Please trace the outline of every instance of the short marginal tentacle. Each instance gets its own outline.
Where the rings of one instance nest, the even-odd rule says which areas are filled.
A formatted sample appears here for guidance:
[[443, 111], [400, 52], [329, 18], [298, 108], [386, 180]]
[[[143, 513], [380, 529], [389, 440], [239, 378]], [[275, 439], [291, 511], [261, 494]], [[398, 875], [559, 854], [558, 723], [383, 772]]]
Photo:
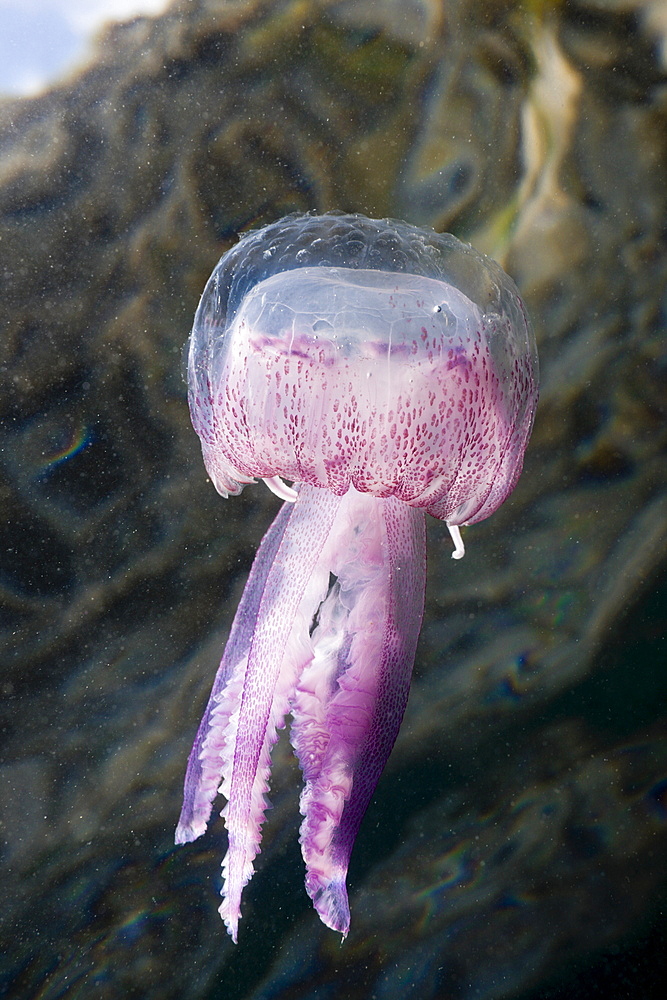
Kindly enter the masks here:
[[266, 485], [278, 498], [291, 503], [295, 502], [298, 495], [296, 491], [285, 483], [280, 476], [274, 476], [269, 478], [264, 478], [263, 481]]
[[464, 557], [465, 553], [465, 547], [461, 535], [460, 529], [458, 525], [451, 524], [447, 523], [448, 530], [454, 543], [454, 550], [452, 553], [452, 559], [458, 560]]

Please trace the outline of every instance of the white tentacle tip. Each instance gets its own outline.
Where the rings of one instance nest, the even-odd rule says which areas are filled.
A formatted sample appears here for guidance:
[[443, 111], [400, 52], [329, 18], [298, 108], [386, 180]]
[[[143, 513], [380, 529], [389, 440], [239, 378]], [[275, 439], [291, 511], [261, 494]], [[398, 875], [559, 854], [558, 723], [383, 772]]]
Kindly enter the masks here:
[[295, 502], [298, 496], [297, 492], [286, 484], [278, 475], [270, 478], [264, 478], [263, 481], [266, 485], [278, 498], [291, 503]]
[[452, 558], [457, 560], [463, 558], [465, 554], [465, 548], [458, 525], [453, 525], [447, 524], [448, 529], [454, 543], [454, 550], [452, 553]]

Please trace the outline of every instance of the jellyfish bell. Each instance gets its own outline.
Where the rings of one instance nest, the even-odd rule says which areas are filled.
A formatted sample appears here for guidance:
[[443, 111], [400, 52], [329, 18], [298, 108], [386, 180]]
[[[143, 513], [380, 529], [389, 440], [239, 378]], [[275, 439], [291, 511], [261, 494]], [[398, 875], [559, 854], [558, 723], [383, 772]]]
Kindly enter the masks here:
[[[514, 487], [532, 422], [538, 363], [530, 324], [513, 283], [495, 263], [454, 238], [394, 222], [379, 223], [359, 216], [295, 216], [248, 236], [220, 262], [210, 278], [196, 316], [190, 347], [190, 403], [194, 425], [201, 437], [206, 467], [220, 493], [237, 494], [244, 485], [260, 477], [279, 490], [278, 477], [345, 493], [350, 486], [379, 497], [392, 495], [454, 525], [479, 521], [494, 511]], [[346, 243], [357, 247], [364, 236], [367, 254], [355, 253], [353, 266], [331, 265], [329, 261], [343, 256]], [[257, 265], [258, 242], [272, 246], [270, 275]], [[236, 273], [248, 267], [258, 280], [245, 282], [243, 296], [234, 295]], [[412, 253], [399, 255], [396, 248], [405, 244]], [[285, 243], [276, 248], [276, 228]], [[302, 246], [310, 231], [312, 244]]]
[[306, 866], [306, 888], [324, 923], [346, 935], [350, 924], [345, 874], [357, 830], [396, 737], [404, 711], [423, 612], [426, 562], [424, 510], [446, 521], [455, 543], [454, 558], [464, 555], [459, 525], [479, 521], [497, 509], [517, 481], [537, 402], [537, 359], [531, 327], [515, 286], [498, 266], [455, 238], [390, 220], [373, 220], [357, 215], [291, 216], [246, 236], [220, 260], [206, 287], [196, 316], [189, 348], [189, 402], [207, 469], [219, 492], [227, 497], [260, 477], [286, 501], [259, 547], [188, 763], [177, 843], [193, 840], [205, 831], [218, 790], [229, 800], [223, 813], [229, 838], [221, 914], [236, 941], [242, 890], [253, 872], [266, 805], [271, 748], [288, 712], [293, 716], [291, 740], [303, 772], [301, 847]]

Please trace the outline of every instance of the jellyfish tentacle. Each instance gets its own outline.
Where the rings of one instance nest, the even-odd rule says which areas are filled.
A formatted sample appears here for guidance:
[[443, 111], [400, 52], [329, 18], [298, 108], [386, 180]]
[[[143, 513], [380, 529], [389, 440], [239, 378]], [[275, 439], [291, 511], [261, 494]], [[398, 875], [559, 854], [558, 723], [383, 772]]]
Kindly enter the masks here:
[[[235, 676], [245, 674], [245, 667], [267, 578], [286, 529], [292, 505], [287, 503], [281, 509], [262, 540], [252, 566], [215, 679], [212, 690], [189, 756], [184, 785], [184, 800], [174, 842], [181, 844], [193, 841], [203, 834], [207, 826], [221, 779], [223, 763], [220, 751], [229, 717], [237, 704], [229, 697]], [[226, 707], [225, 716], [220, 711]]]
[[459, 525], [447, 523], [447, 527], [454, 544], [454, 549], [451, 558], [455, 560], [459, 560], [465, 556], [465, 547], [461, 535]]
[[297, 491], [287, 485], [279, 475], [263, 479], [263, 481], [268, 488], [280, 499], [293, 503], [297, 498]]
[[300, 806], [304, 817], [300, 838], [307, 870], [306, 887], [324, 924], [346, 936], [349, 928], [349, 908], [346, 886], [347, 869], [356, 833], [397, 736], [407, 700], [418, 635], [423, 614], [426, 565], [424, 513], [391, 498], [382, 500], [350, 490], [344, 499], [347, 517], [337, 521], [330, 568], [335, 579], [319, 611], [312, 637], [313, 658], [300, 677], [293, 707], [292, 742], [303, 770], [305, 785]]
[[238, 717], [234, 714], [226, 731], [223, 766], [227, 774], [220, 789], [228, 800], [224, 813], [229, 839], [228, 851], [223, 864], [225, 882], [220, 912], [232, 937], [236, 941], [242, 889], [253, 874], [253, 861], [258, 851], [265, 812], [271, 749], [277, 737], [276, 729], [284, 724], [299, 672], [312, 655], [308, 637], [308, 626], [300, 621], [299, 614], [308, 616], [303, 607], [316, 608], [326, 589], [329, 574], [317, 569], [321, 551], [327, 540], [341, 499], [322, 489], [301, 485], [296, 503], [289, 506], [285, 529], [266, 577], [256, 619], [238, 706]]

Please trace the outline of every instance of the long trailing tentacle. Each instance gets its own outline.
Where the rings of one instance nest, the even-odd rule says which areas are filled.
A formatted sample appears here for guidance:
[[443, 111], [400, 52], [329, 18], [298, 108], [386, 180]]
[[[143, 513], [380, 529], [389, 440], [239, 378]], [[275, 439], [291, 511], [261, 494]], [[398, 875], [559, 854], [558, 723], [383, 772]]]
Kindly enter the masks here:
[[297, 503], [284, 505], [258, 550], [190, 759], [177, 843], [193, 840], [205, 830], [218, 786], [229, 802], [223, 811], [230, 842], [223, 864], [225, 883], [220, 911], [234, 941], [237, 936], [242, 891], [253, 872], [265, 812], [271, 749], [290, 706], [295, 719], [291, 738], [304, 773], [302, 849], [307, 868], [306, 887], [324, 923], [346, 935], [350, 924], [345, 878], [354, 839], [371, 796], [396, 737], [404, 711], [423, 608], [425, 576], [424, 514], [391, 498], [380, 500], [352, 489], [341, 499], [319, 488], [300, 485]]
[[225, 735], [223, 792], [229, 800], [224, 814], [229, 837], [228, 853], [223, 863], [225, 883], [220, 911], [232, 937], [236, 941], [242, 889], [253, 874], [253, 860], [258, 851], [266, 802], [271, 748], [276, 739], [276, 728], [283, 725], [300, 671], [311, 656], [308, 634], [309, 620], [326, 590], [328, 575], [321, 565], [320, 555], [329, 535], [341, 499], [322, 489], [301, 485], [296, 503], [288, 511], [285, 529], [265, 579], [243, 681], [240, 685], [238, 711], [231, 716]]
[[380, 500], [349, 490], [324, 555], [334, 579], [320, 608], [312, 638], [314, 657], [302, 672], [294, 700], [292, 741], [307, 782], [300, 802], [304, 817], [300, 839], [307, 868], [306, 887], [324, 923], [346, 936], [349, 928], [349, 908], [345, 881], [350, 855], [358, 828], [396, 738], [405, 709], [417, 641], [423, 613], [426, 566], [424, 514], [391, 498]]
[[220, 751], [223, 745], [225, 731], [234, 703], [226, 689], [230, 686], [237, 687], [244, 674], [259, 608], [269, 572], [288, 523], [291, 505], [285, 503], [263, 538], [254, 561], [238, 608], [205, 711], [189, 756], [184, 785], [184, 799], [175, 838], [177, 844], [190, 842], [201, 836], [207, 826], [221, 779], [223, 763]]

